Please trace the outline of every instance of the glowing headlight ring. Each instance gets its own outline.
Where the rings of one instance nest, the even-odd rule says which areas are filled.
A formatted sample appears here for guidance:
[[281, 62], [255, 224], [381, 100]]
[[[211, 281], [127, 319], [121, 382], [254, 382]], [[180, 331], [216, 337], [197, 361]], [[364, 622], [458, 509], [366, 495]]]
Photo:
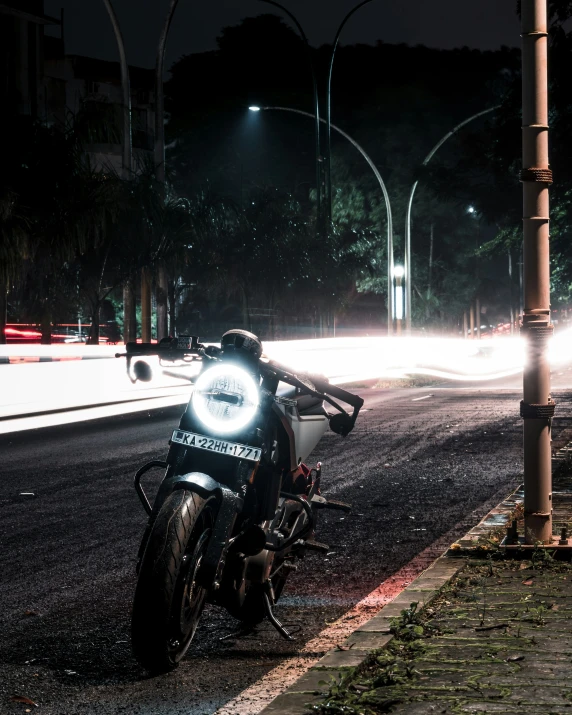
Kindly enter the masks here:
[[[196, 382], [192, 398], [192, 406], [197, 417], [208, 429], [220, 434], [235, 432], [247, 426], [253, 419], [259, 406], [259, 387], [251, 375], [245, 370], [235, 365], [219, 364], [208, 369], [200, 375]], [[214, 387], [213, 382], [222, 376], [231, 377], [240, 382], [245, 394], [246, 405], [240, 408], [236, 417], [226, 421], [222, 421], [214, 416], [209, 412], [207, 404], [208, 400], [202, 393]]]

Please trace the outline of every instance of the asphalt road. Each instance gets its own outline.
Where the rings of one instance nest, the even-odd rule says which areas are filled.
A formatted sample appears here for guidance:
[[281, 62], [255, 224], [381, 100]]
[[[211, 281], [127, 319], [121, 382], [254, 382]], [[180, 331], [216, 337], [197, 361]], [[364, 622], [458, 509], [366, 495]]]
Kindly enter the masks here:
[[[324, 493], [355, 505], [352, 515], [324, 512], [317, 538], [331, 546], [328, 556], [309, 555], [288, 583], [276, 615], [298, 632], [295, 643], [284, 642], [266, 623], [252, 636], [220, 640], [236, 631], [237, 622], [219, 609], [208, 606], [187, 659], [175, 673], [149, 679], [130, 654], [129, 615], [135, 580], [135, 557], [146, 518], [132, 487], [132, 475], [144, 461], [165, 456], [167, 440], [181, 410], [177, 408], [0, 436], [0, 713], [22, 713], [35, 708], [11, 699], [16, 695], [32, 699], [46, 715], [106, 715], [118, 713], [209, 715], [288, 656], [429, 545], [449, 531], [459, 536], [521, 481], [521, 421], [518, 415], [519, 390], [498, 388], [415, 388], [383, 390], [357, 389], [367, 401], [355, 431], [346, 439], [327, 433], [310, 461], [322, 460]], [[553, 391], [559, 406], [553, 432], [555, 449], [569, 439], [565, 429], [572, 421], [569, 392], [562, 388]]]

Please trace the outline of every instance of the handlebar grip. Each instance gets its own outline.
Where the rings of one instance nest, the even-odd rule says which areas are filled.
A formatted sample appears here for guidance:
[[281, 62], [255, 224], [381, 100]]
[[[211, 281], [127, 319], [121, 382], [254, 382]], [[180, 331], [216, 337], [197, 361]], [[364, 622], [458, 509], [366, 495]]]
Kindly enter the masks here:
[[335, 398], [343, 401], [355, 408], [359, 409], [363, 406], [364, 402], [362, 398], [339, 387], [331, 384], [321, 376], [309, 375], [310, 379], [312, 380], [319, 391], [327, 394]]
[[133, 354], [138, 355], [155, 355], [159, 354], [159, 345], [152, 343], [146, 343], [128, 342], [125, 347], [127, 355]]

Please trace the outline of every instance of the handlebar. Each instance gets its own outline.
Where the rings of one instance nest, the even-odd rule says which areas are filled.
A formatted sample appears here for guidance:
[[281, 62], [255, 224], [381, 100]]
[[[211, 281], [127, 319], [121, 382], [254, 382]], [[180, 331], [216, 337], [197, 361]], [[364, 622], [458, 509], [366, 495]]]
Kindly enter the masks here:
[[144, 356], [157, 355], [159, 356], [180, 354], [187, 355], [199, 355], [202, 348], [203, 350], [205, 346], [201, 344], [195, 336], [182, 336], [175, 338], [164, 338], [158, 343], [146, 343], [128, 342], [126, 345], [126, 356], [135, 356], [140, 355]]
[[[261, 371], [275, 375], [278, 379], [294, 386], [306, 393], [323, 399], [342, 413], [329, 420], [333, 429], [332, 421], [336, 417], [344, 419], [339, 421], [339, 427], [333, 431], [338, 431], [345, 436], [353, 427], [364, 401], [361, 397], [348, 392], [340, 387], [331, 385], [325, 377], [305, 373], [298, 375], [287, 368], [273, 361], [260, 362]], [[183, 360], [189, 357], [199, 357], [216, 358], [222, 353], [221, 349], [214, 346], [206, 346], [198, 342], [198, 338], [194, 336], [180, 336], [176, 338], [164, 338], [158, 343], [147, 343], [127, 342], [125, 353], [116, 353], [115, 357], [127, 357], [128, 371], [131, 358], [139, 356], [158, 356], [169, 361]], [[332, 398], [343, 401], [353, 407], [353, 412], [351, 416]]]

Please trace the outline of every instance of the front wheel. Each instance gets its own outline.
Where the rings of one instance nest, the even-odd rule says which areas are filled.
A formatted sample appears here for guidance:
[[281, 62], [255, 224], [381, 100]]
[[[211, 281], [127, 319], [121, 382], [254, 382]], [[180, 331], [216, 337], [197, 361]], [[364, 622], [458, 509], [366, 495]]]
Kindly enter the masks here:
[[192, 492], [177, 490], [165, 500], [154, 524], [142, 560], [133, 603], [132, 628], [132, 646], [137, 660], [148, 670], [155, 673], [168, 671], [176, 668], [187, 651], [195, 633], [208, 591], [197, 582], [197, 577], [211, 535], [216, 513], [216, 501], [214, 497], [205, 499]]

